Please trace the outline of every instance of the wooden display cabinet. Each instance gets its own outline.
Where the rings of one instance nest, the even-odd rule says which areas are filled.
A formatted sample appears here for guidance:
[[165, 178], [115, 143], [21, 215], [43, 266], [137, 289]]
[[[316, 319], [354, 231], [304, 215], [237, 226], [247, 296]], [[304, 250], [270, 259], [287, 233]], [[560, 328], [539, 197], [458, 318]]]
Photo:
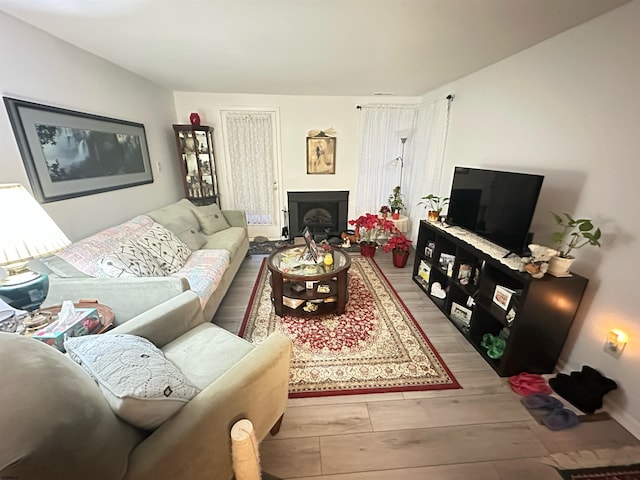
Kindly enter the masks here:
[[213, 142], [212, 137], [214, 128], [207, 126], [185, 125], [177, 124], [173, 125], [185, 193], [185, 197], [197, 205], [205, 205], [218, 203], [218, 190]]
[[[548, 274], [540, 279], [535, 279], [528, 274], [511, 269], [496, 259], [443, 229], [423, 220], [420, 225], [413, 271], [413, 279], [442, 312], [493, 368], [500, 376], [510, 376], [523, 372], [544, 374], [553, 372], [578, 309], [588, 282], [586, 278], [575, 274], [567, 278], [557, 278]], [[482, 344], [483, 335], [488, 334], [506, 337], [506, 346], [500, 358], [493, 358]], [[441, 289], [433, 289], [435, 281], [441, 285]], [[499, 296], [506, 290], [506, 295]]]

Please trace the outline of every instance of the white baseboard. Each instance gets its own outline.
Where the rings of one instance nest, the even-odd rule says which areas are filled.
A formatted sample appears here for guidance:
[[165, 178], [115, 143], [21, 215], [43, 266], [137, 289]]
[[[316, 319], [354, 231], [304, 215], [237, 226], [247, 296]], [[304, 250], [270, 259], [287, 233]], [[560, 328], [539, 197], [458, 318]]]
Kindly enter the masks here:
[[[633, 435], [640, 440], [640, 421], [632, 416], [623, 408], [611, 399], [604, 397], [604, 404], [602, 410], [606, 411], [609, 415]], [[571, 371], [580, 371], [582, 367], [575, 367], [570, 365], [563, 360], [559, 360], [555, 369], [557, 373], [568, 373]]]

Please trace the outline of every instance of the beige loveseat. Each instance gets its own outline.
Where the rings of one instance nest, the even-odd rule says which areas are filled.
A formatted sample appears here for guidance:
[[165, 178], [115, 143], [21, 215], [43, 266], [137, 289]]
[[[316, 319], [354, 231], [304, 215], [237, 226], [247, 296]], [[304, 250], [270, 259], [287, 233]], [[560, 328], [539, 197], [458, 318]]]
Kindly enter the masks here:
[[114, 334], [131, 334], [149, 339], [201, 391], [156, 429], [149, 432], [132, 426], [114, 413], [95, 380], [67, 355], [39, 341], [16, 334], [0, 333], [0, 413], [0, 478], [27, 480], [205, 480], [229, 480], [233, 477], [229, 431], [236, 421], [247, 418], [254, 424], [257, 439], [261, 441], [271, 429], [276, 432], [287, 402], [291, 341], [275, 332], [259, 345], [254, 345], [204, 320], [198, 297], [192, 292], [185, 292], [104, 334], [90, 337], [99, 341]]
[[[113, 308], [116, 315], [116, 325], [141, 313], [149, 308], [190, 289], [197, 293], [200, 297], [205, 319], [211, 320], [247, 253], [249, 246], [246, 218], [242, 210], [219, 210], [216, 205], [201, 207], [195, 206], [185, 198], [175, 203], [136, 217], [124, 223], [104, 230], [79, 241], [54, 256], [43, 260], [50, 269], [50, 289], [43, 306], [59, 304], [64, 300], [94, 299]], [[188, 247], [187, 259], [177, 271], [167, 274], [163, 270], [159, 274], [144, 271], [145, 276], [125, 272], [105, 270], [105, 259], [113, 257], [115, 251], [121, 252], [123, 245], [134, 243], [138, 246], [155, 224], [159, 224], [168, 230]]]

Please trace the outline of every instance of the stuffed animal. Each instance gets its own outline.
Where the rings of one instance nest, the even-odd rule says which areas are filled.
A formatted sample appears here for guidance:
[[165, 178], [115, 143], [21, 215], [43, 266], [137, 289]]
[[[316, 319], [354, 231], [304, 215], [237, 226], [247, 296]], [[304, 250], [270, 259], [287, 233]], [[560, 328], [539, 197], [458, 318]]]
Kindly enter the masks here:
[[558, 251], [545, 246], [534, 244], [527, 245], [531, 252], [531, 257], [522, 257], [520, 266], [519, 267], [519, 271], [526, 271], [534, 278], [538, 279], [543, 277], [547, 270], [550, 258], [558, 254]]

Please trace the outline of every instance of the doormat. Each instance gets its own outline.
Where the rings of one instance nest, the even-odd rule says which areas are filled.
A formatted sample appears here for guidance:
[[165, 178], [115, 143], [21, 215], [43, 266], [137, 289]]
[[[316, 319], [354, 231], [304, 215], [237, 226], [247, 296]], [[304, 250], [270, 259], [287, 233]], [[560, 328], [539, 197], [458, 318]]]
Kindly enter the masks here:
[[552, 466], [557, 469], [564, 480], [640, 480], [640, 446], [627, 446], [616, 449], [600, 449], [554, 454], [541, 460], [544, 463]]
[[270, 272], [263, 261], [239, 335], [253, 343], [261, 343], [272, 331], [278, 331], [292, 339], [293, 345], [289, 390], [291, 398], [320, 396], [461, 388], [428, 339], [389, 283], [373, 259], [353, 255], [349, 275], [349, 298], [344, 315], [325, 315], [311, 318], [279, 317], [275, 314], [271, 301]]

